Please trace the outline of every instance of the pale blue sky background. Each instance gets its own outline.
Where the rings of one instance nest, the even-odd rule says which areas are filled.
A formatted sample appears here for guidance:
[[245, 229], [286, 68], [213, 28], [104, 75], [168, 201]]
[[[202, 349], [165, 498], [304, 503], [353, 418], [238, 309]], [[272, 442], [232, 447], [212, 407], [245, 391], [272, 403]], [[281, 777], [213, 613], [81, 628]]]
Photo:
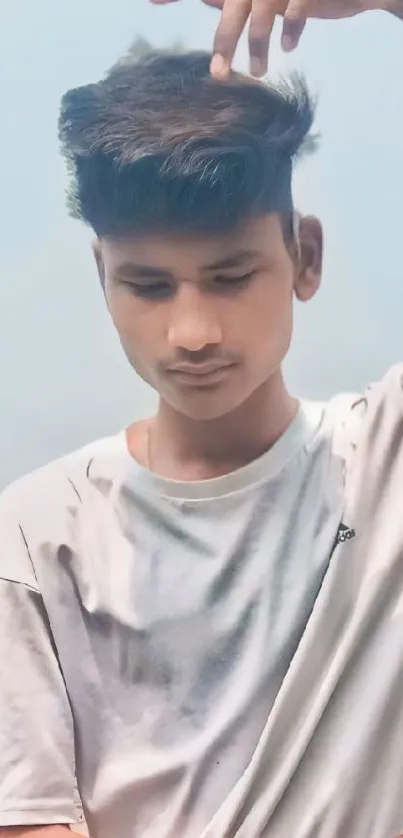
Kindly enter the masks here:
[[[58, 153], [56, 126], [59, 99], [67, 88], [97, 80], [139, 34], [161, 46], [179, 38], [190, 47], [210, 48], [216, 15], [197, 0], [184, 0], [171, 8], [151, 8], [145, 0], [68, 0], [0, 0], [0, 98], [1, 106], [0, 203], [1, 269], [0, 298], [0, 485], [43, 462], [97, 436], [117, 430], [126, 422], [148, 410], [155, 399], [129, 370], [106, 317], [88, 247], [88, 233], [66, 218], [63, 193], [65, 179]], [[298, 310], [295, 342], [286, 370], [292, 389], [302, 396], [325, 397], [338, 390], [359, 388], [403, 355], [403, 269], [401, 263], [403, 172], [403, 24], [377, 12], [347, 23], [311, 23], [295, 58], [282, 59], [275, 44], [271, 64], [276, 71], [296, 66], [303, 70], [320, 99], [317, 126], [323, 137], [320, 153], [301, 167], [295, 180], [299, 207], [321, 214], [327, 232], [324, 287], [316, 302]], [[239, 53], [239, 67], [245, 66], [245, 47]]]

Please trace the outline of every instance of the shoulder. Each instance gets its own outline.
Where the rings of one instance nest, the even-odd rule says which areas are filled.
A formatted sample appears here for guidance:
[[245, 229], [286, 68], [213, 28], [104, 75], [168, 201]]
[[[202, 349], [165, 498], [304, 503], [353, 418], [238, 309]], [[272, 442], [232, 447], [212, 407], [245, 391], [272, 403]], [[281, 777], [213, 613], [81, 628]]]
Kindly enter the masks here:
[[379, 381], [369, 384], [361, 394], [344, 394], [336, 396], [327, 403], [325, 411], [326, 421], [332, 437], [334, 451], [342, 456], [346, 463], [347, 473], [361, 475], [363, 492], [370, 483], [385, 486], [391, 478], [396, 491], [396, 482], [403, 479], [403, 363], [392, 367]]
[[400, 429], [403, 443], [403, 363], [391, 367], [383, 378], [368, 385], [361, 394], [340, 394], [332, 398], [326, 405], [327, 412], [334, 424], [341, 423], [353, 437], [358, 437], [370, 429], [376, 430], [377, 434], [388, 433], [395, 428]]
[[83, 516], [92, 515], [94, 508], [92, 493], [97, 491], [93, 475], [94, 470], [98, 481], [103, 486], [108, 479], [113, 485], [113, 473], [118, 453], [122, 448], [122, 435], [99, 440], [50, 463], [21, 478], [6, 488], [0, 496], [0, 580], [21, 583], [29, 588], [39, 590], [38, 563], [40, 557], [47, 564], [49, 558], [53, 560], [62, 546], [74, 551]]
[[108, 452], [112, 452], [117, 443], [118, 437], [108, 437], [91, 443], [79, 449], [53, 461], [20, 478], [8, 486], [0, 495], [0, 521], [2, 526], [8, 521], [13, 521], [23, 527], [26, 521], [35, 517], [40, 520], [45, 516], [49, 518], [51, 513], [58, 509], [63, 509], [77, 502], [88, 481], [92, 463], [99, 458], [104, 459]]

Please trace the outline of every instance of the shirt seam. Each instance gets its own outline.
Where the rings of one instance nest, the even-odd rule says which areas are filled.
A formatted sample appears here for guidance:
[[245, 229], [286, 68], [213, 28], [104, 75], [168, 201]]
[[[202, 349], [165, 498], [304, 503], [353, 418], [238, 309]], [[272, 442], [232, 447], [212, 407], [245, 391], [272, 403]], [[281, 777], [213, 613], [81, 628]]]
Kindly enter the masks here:
[[36, 588], [28, 583], [20, 580], [10, 578], [5, 576], [0, 576], [0, 582], [4, 582], [9, 583], [15, 585], [19, 585], [36, 594], [41, 597], [41, 593], [39, 589], [40, 588]]

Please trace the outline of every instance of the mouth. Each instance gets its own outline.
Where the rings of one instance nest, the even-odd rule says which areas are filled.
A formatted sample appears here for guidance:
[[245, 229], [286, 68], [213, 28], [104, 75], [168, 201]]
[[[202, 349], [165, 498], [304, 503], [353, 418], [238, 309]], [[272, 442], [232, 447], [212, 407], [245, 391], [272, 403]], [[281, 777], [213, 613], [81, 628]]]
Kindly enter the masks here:
[[187, 387], [200, 388], [212, 386], [221, 382], [230, 374], [234, 367], [234, 364], [221, 364], [211, 362], [197, 365], [184, 364], [174, 367], [169, 370], [170, 375], [174, 378], [177, 383]]

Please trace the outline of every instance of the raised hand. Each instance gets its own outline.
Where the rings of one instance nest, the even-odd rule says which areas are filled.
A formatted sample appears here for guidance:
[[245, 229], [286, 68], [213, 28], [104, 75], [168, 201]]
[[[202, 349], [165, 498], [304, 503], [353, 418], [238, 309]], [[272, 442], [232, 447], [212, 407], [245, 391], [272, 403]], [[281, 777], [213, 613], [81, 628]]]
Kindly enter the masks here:
[[282, 46], [285, 51], [291, 51], [297, 47], [308, 18], [337, 19], [351, 17], [363, 12], [380, 7], [379, 0], [224, 0], [222, 7], [221, 17], [216, 33], [214, 45], [214, 57], [212, 67], [213, 74], [219, 77], [229, 74], [232, 61], [239, 39], [249, 20], [249, 45], [251, 73], [261, 77], [267, 70], [270, 39], [276, 16], [283, 16]]
[[[201, 0], [207, 5], [219, 9], [221, 14], [214, 41], [212, 73], [216, 78], [224, 78], [229, 74], [234, 54], [240, 38], [249, 21], [249, 45], [251, 72], [259, 77], [267, 72], [270, 39], [276, 16], [283, 16], [282, 46], [286, 51], [290, 51], [298, 45], [307, 20], [311, 18], [330, 19], [340, 19], [354, 16], [363, 12], [382, 8], [403, 17], [402, 0]], [[178, 0], [150, 0], [155, 4], [161, 5], [180, 1]]]

